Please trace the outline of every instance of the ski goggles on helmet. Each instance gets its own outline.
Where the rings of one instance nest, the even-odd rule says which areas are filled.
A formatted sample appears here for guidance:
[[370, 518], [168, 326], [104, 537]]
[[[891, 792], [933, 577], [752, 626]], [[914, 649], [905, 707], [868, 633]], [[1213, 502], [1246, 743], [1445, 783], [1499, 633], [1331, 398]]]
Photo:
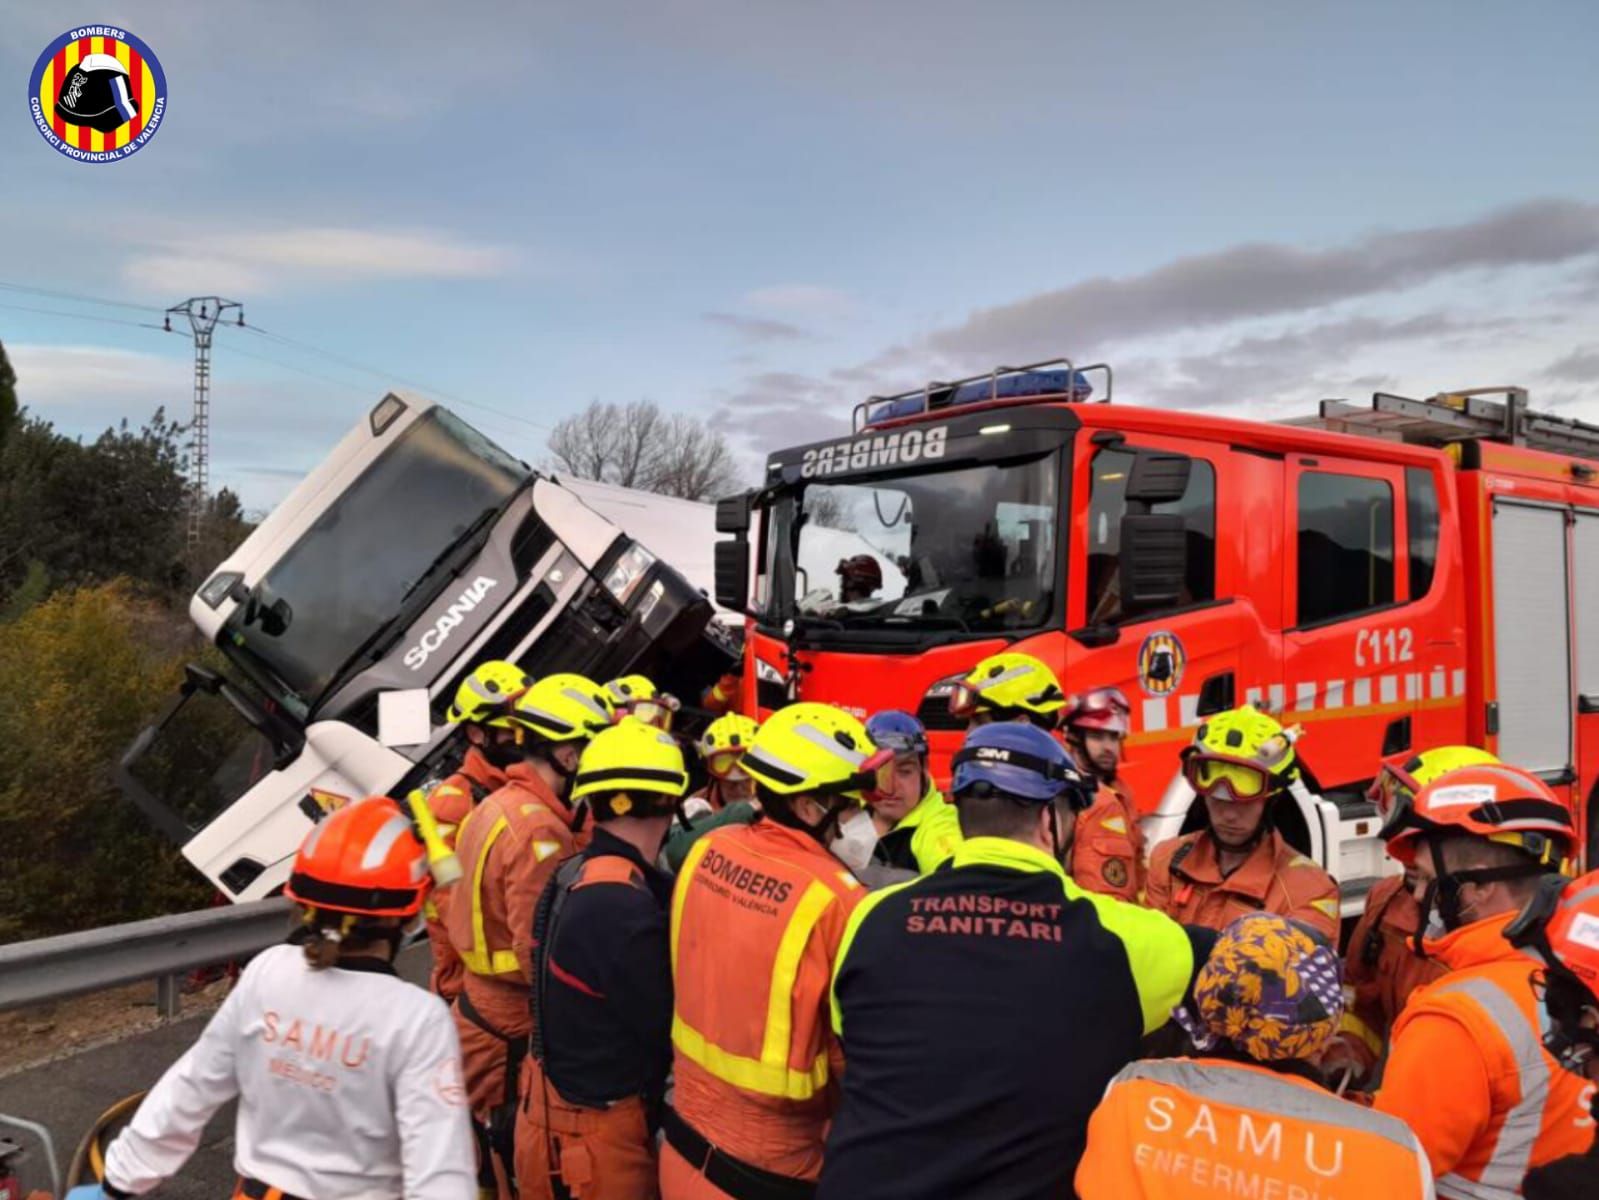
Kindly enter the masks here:
[[1183, 777], [1198, 795], [1238, 803], [1249, 803], [1266, 798], [1275, 787], [1275, 778], [1269, 770], [1260, 765], [1218, 755], [1195, 752], [1184, 757], [1182, 768]]
[[966, 683], [962, 682], [955, 685], [948, 698], [949, 713], [955, 718], [968, 721], [977, 715], [982, 698], [980, 691]]
[[707, 772], [713, 777], [722, 780], [744, 776], [739, 766], [747, 747], [727, 747], [708, 752], [704, 757]]
[[895, 769], [895, 752], [886, 748], [879, 748], [863, 759], [853, 773], [841, 780], [817, 786], [812, 790], [820, 794], [840, 794], [859, 793], [863, 796], [889, 795], [893, 789]]
[[1384, 763], [1366, 793], [1366, 799], [1377, 808], [1379, 816], [1386, 818], [1395, 808], [1402, 798], [1413, 798], [1421, 785], [1403, 767]]
[[625, 716], [630, 716], [639, 721], [665, 732], [670, 732], [674, 716], [680, 707], [680, 702], [674, 697], [664, 692], [654, 697], [631, 701], [617, 708], [618, 721]]

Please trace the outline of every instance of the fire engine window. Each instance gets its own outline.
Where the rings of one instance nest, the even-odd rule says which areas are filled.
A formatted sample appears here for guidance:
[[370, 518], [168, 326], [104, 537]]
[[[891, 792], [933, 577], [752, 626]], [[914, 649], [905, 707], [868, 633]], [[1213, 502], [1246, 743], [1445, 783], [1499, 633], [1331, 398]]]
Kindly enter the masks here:
[[1298, 483], [1298, 624], [1303, 626], [1326, 622], [1357, 614], [1394, 601], [1393, 531], [1394, 507], [1391, 485], [1381, 480], [1320, 472], [1304, 472]]
[[[1115, 624], [1127, 618], [1121, 607], [1120, 568], [1119, 558], [1121, 521], [1126, 512], [1125, 491], [1134, 456], [1130, 451], [1109, 449], [1098, 452], [1092, 461], [1093, 482], [1090, 496], [1087, 565], [1088, 624]], [[1215, 599], [1215, 477], [1213, 465], [1203, 459], [1194, 458], [1186, 491], [1179, 501], [1154, 505], [1151, 512], [1184, 517], [1187, 547], [1187, 572], [1182, 596], [1176, 608]], [[1159, 614], [1142, 611], [1136, 615], [1141, 620]]]
[[1406, 469], [1406, 501], [1408, 530], [1409, 600], [1422, 599], [1430, 589], [1434, 574], [1439, 526], [1439, 505], [1432, 474], [1427, 468], [1412, 467]]

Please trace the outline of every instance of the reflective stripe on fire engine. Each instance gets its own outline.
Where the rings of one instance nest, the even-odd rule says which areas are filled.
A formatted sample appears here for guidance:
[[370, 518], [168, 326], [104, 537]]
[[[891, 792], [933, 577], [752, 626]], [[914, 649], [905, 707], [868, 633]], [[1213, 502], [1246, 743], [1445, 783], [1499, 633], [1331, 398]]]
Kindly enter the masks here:
[[[1450, 706], [1466, 696], [1466, 670], [1439, 667], [1427, 672], [1408, 672], [1350, 680], [1302, 681], [1289, 685], [1247, 688], [1244, 701], [1279, 716], [1301, 721], [1381, 715], [1387, 710]], [[1145, 698], [1129, 740], [1134, 744], [1174, 740], [1199, 724], [1198, 693]], [[1294, 708], [1285, 708], [1291, 691]]]
[[472, 916], [473, 946], [470, 951], [461, 955], [462, 964], [475, 974], [487, 976], [512, 973], [519, 970], [519, 962], [513, 950], [503, 949], [490, 952], [486, 944], [483, 903], [483, 878], [491, 851], [497, 840], [509, 827], [509, 819], [501, 815], [491, 828], [474, 867], [472, 882]]

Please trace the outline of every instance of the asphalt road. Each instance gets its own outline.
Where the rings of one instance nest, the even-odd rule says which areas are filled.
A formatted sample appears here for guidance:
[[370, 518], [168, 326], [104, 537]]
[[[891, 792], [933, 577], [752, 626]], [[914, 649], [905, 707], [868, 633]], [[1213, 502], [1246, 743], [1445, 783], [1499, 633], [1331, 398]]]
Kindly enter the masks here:
[[[82, 1134], [116, 1101], [151, 1086], [198, 1036], [209, 1013], [176, 1020], [157, 1029], [0, 1078], [0, 1113], [11, 1114], [44, 1124], [53, 1136], [63, 1173]], [[163, 1200], [218, 1200], [232, 1194], [235, 1178], [232, 1164], [234, 1111], [231, 1104], [211, 1121], [196, 1153], [181, 1173], [155, 1194]], [[401, 955], [401, 973], [414, 982], [425, 983], [429, 965], [426, 943]], [[48, 1173], [35, 1154], [18, 1169], [24, 1195], [32, 1188], [49, 1188]], [[32, 1135], [0, 1131], [31, 1147], [37, 1145]]]

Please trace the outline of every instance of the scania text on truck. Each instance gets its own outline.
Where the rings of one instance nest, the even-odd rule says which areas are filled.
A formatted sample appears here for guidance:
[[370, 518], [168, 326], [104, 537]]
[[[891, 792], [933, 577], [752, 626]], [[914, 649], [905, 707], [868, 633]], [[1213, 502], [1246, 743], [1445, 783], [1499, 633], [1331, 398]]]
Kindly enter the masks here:
[[[866, 401], [856, 407], [851, 436], [772, 453], [762, 488], [719, 505], [718, 602], [749, 613], [742, 708], [761, 717], [794, 698], [835, 702], [861, 714], [892, 706], [917, 712], [928, 726], [941, 774], [960, 737], [946, 707], [951, 686], [982, 657], [1007, 648], [1033, 653], [1054, 667], [1067, 690], [1118, 685], [1134, 703], [1125, 770], [1155, 840], [1192, 826], [1191, 794], [1177, 773], [1178, 754], [1204, 716], [1249, 701], [1305, 729], [1297, 750], [1306, 775], [1286, 816], [1285, 834], [1342, 882], [1346, 915], [1359, 911], [1369, 884], [1389, 869], [1364, 792], [1385, 756], [1467, 741], [1538, 772], [1568, 798], [1591, 849], [1599, 822], [1599, 427], [1529, 412], [1520, 388], [1453, 394], [1425, 402], [1378, 394], [1369, 408], [1333, 401], [1305, 421], [1269, 423], [1111, 403], [1111, 369], [1056, 360]], [[840, 561], [864, 553], [879, 565], [882, 584], [867, 597], [837, 595]]]
[[389, 394], [209, 577], [190, 601], [190, 616], [216, 652], [207, 663], [191, 665], [179, 696], [125, 754], [118, 778], [124, 791], [209, 879], [234, 900], [260, 899], [282, 884], [304, 834], [334, 805], [376, 792], [399, 795], [447, 766], [462, 747], [443, 715], [461, 679], [479, 660], [508, 658], [536, 676], [571, 669], [602, 679], [640, 670], [689, 696], [729, 665], [735, 647], [711, 620], [711, 602], [678, 573], [563, 486], [508, 454], [447, 409], [406, 394]]

